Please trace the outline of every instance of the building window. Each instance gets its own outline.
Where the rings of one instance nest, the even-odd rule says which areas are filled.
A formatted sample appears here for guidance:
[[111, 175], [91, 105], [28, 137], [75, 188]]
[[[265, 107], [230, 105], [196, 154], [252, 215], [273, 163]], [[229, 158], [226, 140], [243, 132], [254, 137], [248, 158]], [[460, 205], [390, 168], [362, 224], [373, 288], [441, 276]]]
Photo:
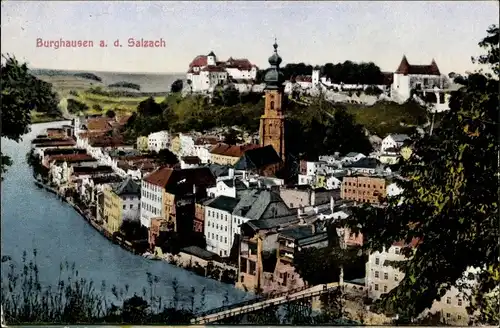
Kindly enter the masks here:
[[462, 300], [460, 299], [458, 299], [458, 306], [462, 306]]
[[274, 101], [271, 101], [270, 104], [270, 109], [273, 110], [274, 108]]
[[212, 233], [212, 239], [216, 238], [214, 237], [214, 233]]
[[379, 261], [380, 263], [379, 258], [376, 258], [375, 260], [375, 264], [378, 265], [379, 265]]
[[123, 209], [126, 209], [126, 205], [123, 205]]
[[227, 237], [224, 237], [224, 243], [227, 244]]
[[449, 319], [451, 318], [451, 314], [450, 313], [446, 313], [446, 318]]
[[217, 238], [220, 236], [216, 235], [216, 241], [220, 240]]
[[379, 271], [375, 271], [375, 278], [379, 278]]
[[227, 226], [225, 226], [225, 231], [227, 231]]
[[395, 281], [398, 281], [399, 280], [398, 275], [395, 275], [394, 278]]
[[388, 280], [388, 273], [384, 273], [384, 279], [387, 280]]
[[375, 284], [374, 289], [376, 291], [380, 290], [379, 289], [379, 285], [377, 284]]
[[400, 254], [400, 250], [399, 247], [396, 247], [395, 250], [395, 254]]
[[451, 304], [451, 297], [447, 297], [447, 304]]
[[130, 204], [130, 207], [128, 208], [132, 209], [133, 208], [133, 204]]
[[461, 320], [461, 315], [458, 315], [457, 318], [459, 320]]
[[216, 228], [217, 230], [219, 227], [217, 223]]

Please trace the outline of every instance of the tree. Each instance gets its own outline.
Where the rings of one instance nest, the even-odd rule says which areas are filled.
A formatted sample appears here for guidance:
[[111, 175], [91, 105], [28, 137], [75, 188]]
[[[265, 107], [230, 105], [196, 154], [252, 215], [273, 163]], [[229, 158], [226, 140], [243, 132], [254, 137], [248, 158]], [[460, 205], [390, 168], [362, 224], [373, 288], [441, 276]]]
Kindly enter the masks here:
[[153, 97], [150, 97], [145, 100], [139, 103], [138, 108], [137, 107], [139, 115], [148, 116], [155, 116], [160, 115], [162, 114], [162, 110], [161, 106], [157, 103], [155, 101]]
[[125, 300], [123, 304], [123, 311], [122, 316], [124, 321], [128, 323], [133, 324], [145, 323], [148, 316], [148, 310], [149, 306], [147, 301], [140, 297], [136, 295], [130, 298]]
[[105, 117], [111, 118], [115, 118], [116, 116], [116, 115], [115, 111], [111, 110], [107, 110], [105, 114], [107, 116]]
[[174, 165], [180, 162], [179, 161], [177, 157], [177, 156], [168, 149], [160, 149], [156, 154], [156, 158], [159, 164], [162, 165]]
[[[0, 101], [2, 110], [2, 123], [1, 136], [18, 142], [20, 141], [22, 136], [30, 131], [31, 117], [31, 110], [42, 111], [52, 113], [57, 110], [58, 101], [56, 95], [51, 88], [51, 84], [44, 82], [29, 74], [27, 65], [25, 63], [21, 64], [11, 55], [1, 56], [6, 60], [1, 65], [1, 97]], [[2, 175], [12, 163], [9, 157], [0, 152], [1, 158], [1, 171]]]
[[351, 218], [339, 222], [348, 224], [354, 229], [358, 228], [368, 236], [364, 246], [374, 251], [389, 247], [395, 241], [404, 240], [408, 242], [414, 238], [420, 239], [420, 243], [414, 251], [406, 248], [401, 251], [408, 259], [399, 263], [398, 267], [406, 274], [399, 286], [383, 296], [378, 305], [381, 309], [391, 309], [402, 316], [414, 318], [438, 299], [460, 278], [469, 267], [486, 269], [478, 277], [478, 284], [469, 312], [480, 311], [479, 319], [485, 323], [498, 324], [500, 311], [498, 300], [500, 277], [498, 258], [500, 234], [498, 228], [498, 117], [499, 113], [498, 84], [498, 66], [499, 62], [498, 41], [499, 36], [498, 27], [492, 26], [480, 46], [487, 51], [487, 55], [480, 57], [479, 62], [490, 63], [495, 76], [478, 73], [469, 74], [463, 87], [452, 95], [449, 106], [451, 110], [445, 114], [440, 126], [433, 135], [426, 135], [414, 143], [411, 157], [401, 164], [402, 179], [399, 183], [404, 190], [400, 197], [389, 198], [387, 208], [379, 208], [368, 206], [355, 211]]
[[94, 104], [93, 106], [92, 104], [92, 109], [97, 112], [100, 112], [104, 109], [98, 104]]
[[235, 145], [242, 142], [242, 140], [238, 131], [232, 128], [225, 133], [224, 134], [224, 143], [231, 145]]
[[183, 81], [180, 79], [178, 79], [174, 81], [171, 86], [171, 92], [173, 93], [177, 93], [182, 91], [183, 87]]

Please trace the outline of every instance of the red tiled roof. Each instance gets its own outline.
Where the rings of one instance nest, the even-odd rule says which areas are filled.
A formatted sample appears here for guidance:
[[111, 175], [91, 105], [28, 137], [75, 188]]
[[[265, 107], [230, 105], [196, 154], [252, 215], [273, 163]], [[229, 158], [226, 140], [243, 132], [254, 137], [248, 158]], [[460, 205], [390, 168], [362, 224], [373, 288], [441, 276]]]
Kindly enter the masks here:
[[239, 158], [240, 157], [248, 150], [255, 149], [260, 147], [260, 145], [253, 144], [239, 145], [229, 145], [222, 143], [215, 145], [215, 147], [209, 152], [212, 154]]
[[250, 61], [247, 59], [246, 58], [238, 59], [229, 58], [226, 65], [227, 65], [228, 68], [237, 68], [241, 70], [251, 70], [251, 68], [255, 65], [252, 65]]
[[400, 74], [409, 75], [441, 75], [438, 67], [435, 61], [433, 59], [430, 65], [410, 65], [406, 57], [407, 56], [403, 56], [402, 60], [398, 68], [395, 73]]
[[87, 129], [90, 131], [109, 131], [111, 128], [110, 121], [109, 123], [109, 118], [105, 117], [99, 117], [97, 118], [92, 118], [87, 121]]
[[200, 55], [196, 57], [195, 58], [189, 65], [190, 68], [195, 67], [193, 66], [203, 67], [207, 65], [207, 56], [203, 55]]
[[47, 157], [47, 161], [49, 162], [56, 161], [77, 162], [84, 161], [94, 161], [95, 159], [91, 156], [87, 154], [66, 154], [62, 155], [52, 155]]
[[72, 175], [76, 176], [89, 174], [94, 173], [112, 173], [114, 172], [111, 166], [101, 165], [101, 166], [93, 167], [77, 166], [72, 168]]
[[215, 66], [207, 66], [203, 68], [202, 71], [207, 72], [225, 72], [225, 69], [223, 67]]
[[76, 142], [74, 140], [70, 139], [66, 140], [54, 141], [49, 141], [45, 142], [35, 143], [35, 147], [39, 148], [42, 147], [61, 146], [72, 146], [76, 145]]
[[122, 136], [115, 137], [103, 136], [102, 137], [94, 138], [89, 138], [89, 145], [93, 147], [111, 147], [122, 146], [126, 145], [124, 141]]
[[86, 139], [90, 137], [91, 138], [100, 137], [105, 135], [105, 132], [93, 131], [86, 131], [78, 134], [79, 137], [80, 135], [80, 138]]
[[393, 243], [393, 246], [402, 247], [404, 247], [408, 246], [412, 248], [414, 248], [419, 244], [422, 242], [419, 238], [413, 238], [409, 244], [404, 241], [404, 240]]
[[166, 167], [162, 167], [148, 175], [143, 180], [154, 185], [164, 188], [168, 188], [175, 187], [184, 182], [188, 185], [206, 186], [206, 187], [215, 185], [215, 178], [211, 171], [208, 167], [195, 168], [191, 169], [174, 169]]

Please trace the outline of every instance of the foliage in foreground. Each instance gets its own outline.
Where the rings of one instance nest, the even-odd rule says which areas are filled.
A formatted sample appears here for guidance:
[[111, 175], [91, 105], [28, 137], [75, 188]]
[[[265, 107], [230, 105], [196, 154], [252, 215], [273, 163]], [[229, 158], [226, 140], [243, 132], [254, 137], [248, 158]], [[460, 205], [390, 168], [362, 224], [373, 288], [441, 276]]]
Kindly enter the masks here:
[[401, 165], [401, 173], [405, 180], [399, 182], [404, 191], [401, 196], [390, 200], [387, 209], [366, 206], [345, 222], [355, 229], [359, 226], [368, 239], [365, 245], [368, 249], [379, 250], [401, 240], [409, 242], [414, 238], [419, 238], [421, 243], [414, 252], [408, 248], [402, 251], [409, 259], [398, 264], [405, 275], [399, 286], [384, 296], [378, 305], [384, 310], [394, 312], [409, 318], [414, 318], [426, 308], [431, 306], [434, 300], [439, 300], [469, 267], [485, 269], [478, 277], [479, 284], [471, 301], [469, 313], [474, 315], [474, 320], [490, 324], [498, 324], [500, 311], [499, 302], [500, 265], [498, 261], [499, 248], [498, 211], [498, 119], [499, 115], [498, 80], [499, 50], [498, 46], [499, 32], [497, 25], [488, 29], [488, 35], [480, 44], [488, 53], [479, 60], [491, 65], [496, 76], [479, 73], [470, 74], [461, 89], [453, 94], [450, 103], [450, 111], [446, 113], [440, 126], [433, 135], [427, 135], [414, 143], [412, 156]]
[[[2, 122], [1, 137], [3, 137], [19, 142], [22, 136], [30, 131], [31, 117], [31, 111], [34, 110], [56, 116], [60, 116], [57, 108], [58, 102], [56, 94], [51, 90], [51, 84], [45, 82], [38, 79], [29, 73], [27, 65], [19, 63], [14, 57], [1, 55], [6, 60], [1, 65], [1, 96], [0, 100], [2, 116]], [[2, 175], [12, 163], [9, 157], [0, 152], [1, 158], [1, 171]]]
[[[181, 293], [178, 281], [174, 278], [170, 283], [172, 291], [168, 302], [155, 294], [155, 290], [160, 282], [159, 277], [147, 273], [148, 286], [142, 290], [142, 295], [130, 295], [129, 285], [121, 290], [115, 286], [109, 288], [103, 280], [100, 288], [92, 281], [81, 277], [73, 264], [66, 262], [60, 265], [59, 278], [55, 286], [46, 286], [40, 281], [37, 261], [37, 249], [33, 253], [33, 257], [30, 261], [24, 251], [20, 268], [16, 266], [8, 256], [2, 256], [2, 305], [6, 321], [9, 325], [32, 324], [188, 324], [193, 316], [206, 310], [206, 295], [204, 287], [198, 293], [193, 286], [188, 293]], [[257, 324], [289, 323], [296, 324], [333, 324], [344, 317], [343, 304], [343, 293], [338, 290], [323, 296], [322, 315], [313, 314], [310, 308], [310, 303], [304, 303], [308, 309], [300, 311], [299, 303], [292, 303], [285, 305], [285, 310], [279, 316], [276, 310], [259, 311], [248, 316], [243, 320]], [[223, 302], [223, 306], [229, 305], [229, 296], [226, 292]], [[230, 319], [236, 323], [241, 323], [241, 316]]]

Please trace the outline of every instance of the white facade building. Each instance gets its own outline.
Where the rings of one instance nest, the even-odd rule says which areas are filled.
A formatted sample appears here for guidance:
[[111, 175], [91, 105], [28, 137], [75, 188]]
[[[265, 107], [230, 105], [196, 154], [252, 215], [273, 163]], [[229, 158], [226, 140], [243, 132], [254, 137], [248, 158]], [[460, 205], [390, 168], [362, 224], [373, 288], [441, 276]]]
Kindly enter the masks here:
[[250, 63], [247, 59], [237, 59], [229, 58], [226, 62], [217, 61], [216, 55], [211, 51], [207, 56], [199, 55], [190, 63], [186, 78], [190, 82], [192, 92], [210, 92], [217, 86], [231, 81], [232, 80], [250, 80], [252, 81], [256, 79], [258, 68]]
[[169, 135], [168, 131], [158, 131], [160, 132], [155, 132], [148, 135], [148, 149], [151, 151], [155, 151], [157, 152], [162, 149], [168, 149], [169, 145]]
[[397, 150], [401, 148], [406, 140], [409, 140], [410, 138], [408, 135], [404, 134], [391, 134], [386, 137], [382, 140], [381, 149], [381, 153], [385, 153], [391, 150]]
[[240, 200], [235, 198], [224, 196], [219, 196], [205, 206], [205, 222], [204, 231], [207, 244], [207, 250], [218, 254], [223, 257], [228, 257], [233, 243], [232, 226], [232, 212]]
[[405, 55], [403, 58], [398, 68], [393, 76], [393, 83], [391, 87], [391, 97], [398, 102], [403, 102], [409, 99], [411, 95], [411, 90], [434, 90], [434, 88], [442, 89], [446, 88], [447, 78], [441, 74], [435, 61], [433, 59], [430, 65], [410, 65]]
[[151, 219], [157, 217], [163, 217], [163, 189], [161, 186], [148, 182], [146, 177], [142, 181], [141, 185], [140, 212], [140, 220], [142, 225], [149, 228], [151, 224]]

